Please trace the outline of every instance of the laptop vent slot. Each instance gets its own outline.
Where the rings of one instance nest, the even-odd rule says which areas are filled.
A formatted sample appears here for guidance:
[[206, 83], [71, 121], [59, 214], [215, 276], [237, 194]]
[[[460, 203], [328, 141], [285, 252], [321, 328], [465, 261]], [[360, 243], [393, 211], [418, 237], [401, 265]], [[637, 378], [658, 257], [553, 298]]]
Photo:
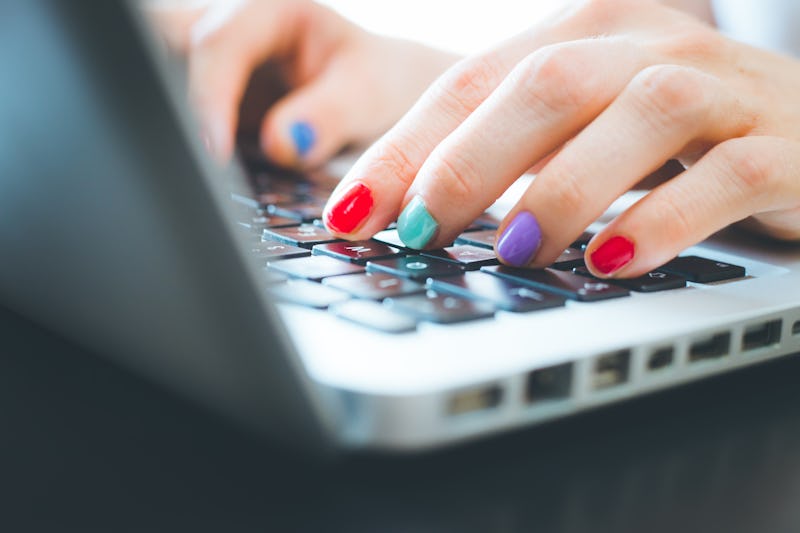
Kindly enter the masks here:
[[629, 378], [630, 370], [631, 351], [626, 349], [604, 355], [595, 359], [593, 367], [593, 373], [591, 377], [591, 385], [594, 390], [602, 390], [618, 386], [627, 382]]
[[535, 403], [567, 399], [571, 396], [574, 363], [566, 363], [536, 370], [529, 373], [526, 382], [526, 398], [528, 402]]
[[745, 330], [742, 340], [742, 351], [750, 351], [776, 345], [780, 342], [781, 338], [782, 320], [773, 320], [766, 322], [749, 326]]
[[651, 353], [647, 361], [647, 370], [653, 372], [662, 370], [672, 366], [675, 360], [675, 349], [671, 345], [666, 347], [662, 347], [655, 350]]
[[447, 404], [447, 415], [460, 415], [488, 410], [495, 408], [500, 405], [503, 397], [503, 389], [498, 385], [471, 389], [459, 392], [451, 396]]
[[717, 359], [726, 356], [730, 353], [730, 346], [731, 336], [729, 332], [715, 334], [707, 338], [696, 341], [691, 344], [689, 354], [689, 361], [692, 363]]
[[793, 324], [792, 329], [792, 335], [796, 336], [800, 336], [800, 319]]

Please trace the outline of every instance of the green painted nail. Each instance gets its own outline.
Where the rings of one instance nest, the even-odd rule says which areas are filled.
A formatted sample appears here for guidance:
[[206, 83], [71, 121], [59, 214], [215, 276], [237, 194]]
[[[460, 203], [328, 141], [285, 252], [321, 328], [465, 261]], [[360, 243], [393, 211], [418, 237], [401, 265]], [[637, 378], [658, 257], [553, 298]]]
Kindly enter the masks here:
[[415, 249], [423, 249], [431, 240], [434, 236], [438, 228], [438, 223], [430, 214], [419, 196], [415, 196], [409, 203], [400, 215], [397, 221], [397, 228], [399, 236], [406, 246]]

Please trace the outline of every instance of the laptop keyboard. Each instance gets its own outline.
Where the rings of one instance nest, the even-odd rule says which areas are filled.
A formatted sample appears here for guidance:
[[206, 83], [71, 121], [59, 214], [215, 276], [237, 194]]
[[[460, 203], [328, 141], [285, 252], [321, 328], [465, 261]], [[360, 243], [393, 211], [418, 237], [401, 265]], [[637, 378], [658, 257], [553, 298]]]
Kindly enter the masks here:
[[263, 266], [264, 283], [273, 300], [325, 311], [368, 328], [391, 333], [413, 332], [421, 322], [445, 324], [492, 318], [496, 312], [529, 313], [566, 305], [566, 301], [592, 302], [629, 297], [631, 291], [645, 293], [675, 290], [686, 287], [688, 282], [709, 283], [744, 278], [746, 274], [744, 267], [697, 256], [678, 257], [652, 273], [630, 280], [601, 280], [593, 277], [584, 265], [583, 250], [593, 235], [585, 232], [548, 268], [537, 270], [506, 267], [498, 262], [493, 249], [498, 220], [489, 214], [482, 215], [450, 245], [440, 250], [418, 251], [407, 249], [400, 240], [393, 225], [368, 240], [352, 242], [335, 239], [321, 224], [322, 209], [330, 190], [293, 177], [262, 176], [254, 178], [257, 194], [233, 195], [238, 213], [237, 225], [250, 241], [252, 253]]

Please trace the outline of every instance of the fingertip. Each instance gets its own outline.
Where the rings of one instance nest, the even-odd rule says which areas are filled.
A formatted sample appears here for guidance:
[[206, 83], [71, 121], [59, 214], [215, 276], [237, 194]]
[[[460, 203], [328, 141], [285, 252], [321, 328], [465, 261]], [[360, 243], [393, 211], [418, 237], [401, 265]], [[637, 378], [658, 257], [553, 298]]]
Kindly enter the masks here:
[[542, 241], [542, 232], [538, 221], [534, 215], [528, 211], [522, 210], [515, 214], [496, 239], [495, 250], [499, 260], [506, 265], [516, 267], [529, 266], [536, 256]]
[[[607, 238], [593, 239], [586, 248], [585, 263], [592, 274], [602, 278], [621, 277], [631, 268], [632, 264], [637, 257], [637, 248], [633, 240], [626, 236], [614, 235]], [[599, 244], [594, 243], [599, 240]]]

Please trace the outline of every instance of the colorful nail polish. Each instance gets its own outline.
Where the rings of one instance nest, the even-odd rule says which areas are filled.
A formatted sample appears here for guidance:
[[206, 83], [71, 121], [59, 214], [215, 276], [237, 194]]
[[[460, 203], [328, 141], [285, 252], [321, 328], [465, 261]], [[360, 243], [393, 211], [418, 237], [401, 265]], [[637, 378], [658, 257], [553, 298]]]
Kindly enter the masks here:
[[422, 200], [419, 196], [415, 196], [409, 203], [400, 215], [397, 221], [397, 228], [399, 236], [406, 246], [415, 249], [423, 249], [433, 238], [439, 226], [435, 219], [429, 213]]
[[590, 259], [596, 270], [605, 275], [609, 275], [619, 270], [632, 261], [635, 249], [633, 242], [626, 238], [621, 236], [614, 236], [606, 241], [590, 254]]
[[542, 238], [541, 230], [537, 220], [534, 215], [526, 211], [520, 211], [511, 221], [497, 241], [496, 252], [504, 262], [512, 266], [522, 267], [527, 265], [534, 257], [540, 246]]
[[295, 146], [296, 151], [299, 157], [301, 158], [305, 157], [315, 144], [316, 138], [316, 134], [314, 128], [307, 122], [300, 121], [293, 123], [290, 127], [289, 132]]
[[374, 202], [371, 190], [365, 185], [359, 182], [355, 182], [349, 186], [336, 202], [327, 212], [325, 216], [326, 225], [338, 233], [347, 234], [357, 229], [370, 213]]

